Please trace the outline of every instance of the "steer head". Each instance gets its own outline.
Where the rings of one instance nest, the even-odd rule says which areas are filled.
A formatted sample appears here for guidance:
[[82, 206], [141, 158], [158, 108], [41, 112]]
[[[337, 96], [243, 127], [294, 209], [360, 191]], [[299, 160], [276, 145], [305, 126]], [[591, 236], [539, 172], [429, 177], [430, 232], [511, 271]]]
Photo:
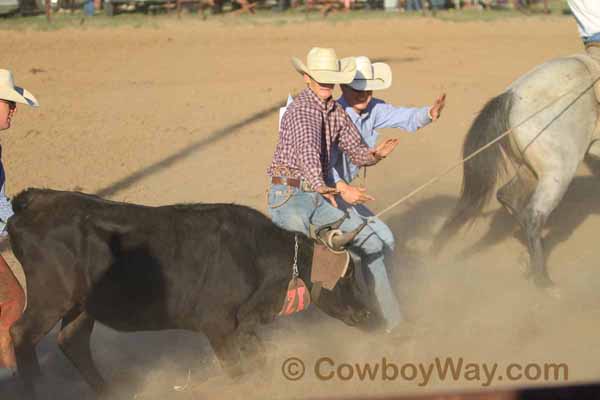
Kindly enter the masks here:
[[349, 325], [365, 331], [372, 331], [383, 327], [384, 323], [378, 310], [373, 288], [371, 280], [367, 280], [362, 269], [361, 261], [352, 255], [349, 267], [344, 277], [340, 278], [333, 290], [321, 289], [319, 296], [312, 301], [324, 312], [330, 316], [340, 320]]
[[[359, 329], [369, 331], [380, 327], [383, 323], [378, 311], [374, 294], [373, 286], [365, 274], [360, 259], [351, 252], [350, 264], [344, 276], [340, 278], [332, 290], [321, 289], [317, 297], [313, 295], [313, 302], [323, 311], [327, 314]], [[342, 251], [346, 249], [366, 225], [366, 221], [353, 230], [343, 233], [339, 228], [347, 216], [333, 223], [317, 228], [311, 224], [311, 237], [317, 242], [324, 244], [335, 252]]]

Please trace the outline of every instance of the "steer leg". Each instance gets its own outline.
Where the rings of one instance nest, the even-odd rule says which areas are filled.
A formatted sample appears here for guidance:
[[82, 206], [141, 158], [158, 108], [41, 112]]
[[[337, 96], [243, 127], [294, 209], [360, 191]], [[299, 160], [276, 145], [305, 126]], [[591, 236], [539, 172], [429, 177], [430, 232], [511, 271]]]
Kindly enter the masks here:
[[94, 321], [86, 312], [82, 312], [78, 306], [69, 312], [62, 320], [62, 326], [58, 338], [58, 344], [65, 356], [70, 360], [86, 381], [98, 395], [105, 395], [107, 391], [107, 385], [94, 364], [91, 353], [90, 342], [91, 335], [94, 325]]
[[240, 346], [241, 353], [243, 358], [244, 365], [247, 370], [254, 371], [258, 369], [263, 369], [265, 366], [267, 361], [265, 348], [261, 340], [257, 335], [254, 330], [248, 329], [243, 329], [238, 332], [238, 339]]
[[[63, 314], [50, 304], [47, 305], [48, 309], [45, 309], [34, 301], [30, 301], [27, 308], [21, 318], [11, 327], [10, 331], [13, 342], [18, 372], [23, 384], [26, 397], [31, 398], [35, 397], [34, 385], [37, 378], [41, 377], [41, 371], [35, 348], [37, 344], [53, 327], [58, 322]], [[32, 310], [44, 310], [42, 315], [37, 314]]]
[[213, 326], [208, 329], [203, 329], [222, 367], [230, 378], [237, 379], [243, 374], [240, 361], [240, 348], [237, 336], [235, 332], [235, 320], [227, 318], [218, 326]]
[[256, 326], [260, 323], [262, 315], [269, 314], [268, 311], [273, 305], [270, 303], [265, 304], [265, 299], [270, 298], [277, 298], [277, 292], [266, 294], [266, 285], [261, 285], [246, 302], [242, 305], [238, 311], [237, 316], [238, 325], [236, 330], [242, 354], [247, 368], [253, 370], [257, 368], [263, 368], [266, 364], [266, 352], [260, 338], [256, 335], [255, 330]]

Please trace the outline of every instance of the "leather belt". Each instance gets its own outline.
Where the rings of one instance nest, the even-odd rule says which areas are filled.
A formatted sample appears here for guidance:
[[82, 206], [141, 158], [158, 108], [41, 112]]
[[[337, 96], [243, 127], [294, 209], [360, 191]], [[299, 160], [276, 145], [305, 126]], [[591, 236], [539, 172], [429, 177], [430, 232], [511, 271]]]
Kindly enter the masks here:
[[308, 184], [304, 181], [298, 178], [294, 178], [282, 177], [275, 176], [270, 179], [272, 184], [284, 185], [294, 187], [307, 192], [312, 192], [312, 190]]

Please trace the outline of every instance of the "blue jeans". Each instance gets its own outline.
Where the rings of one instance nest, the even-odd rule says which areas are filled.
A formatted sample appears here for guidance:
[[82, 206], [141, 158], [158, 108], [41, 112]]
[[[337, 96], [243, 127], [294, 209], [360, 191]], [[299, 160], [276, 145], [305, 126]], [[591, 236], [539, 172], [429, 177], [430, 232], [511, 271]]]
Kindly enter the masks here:
[[84, 3], [84, 9], [85, 15], [89, 16], [93, 16], [94, 14], [94, 1], [92, 0], [86, 0]]
[[364, 205], [351, 205], [345, 202], [340, 196], [336, 196], [336, 201], [339, 209], [347, 211], [350, 218], [355, 220], [356, 218], [357, 224], [362, 223], [366, 218], [370, 218], [368, 228], [370, 228], [373, 232], [383, 243], [387, 251], [393, 251], [395, 247], [395, 242], [393, 234], [389, 227], [380, 219], [374, 216], [373, 212]]
[[[310, 215], [314, 212], [312, 223], [319, 226], [331, 223], [338, 220], [344, 216], [344, 211], [334, 207], [322, 196], [318, 193], [312, 192], [305, 192], [295, 188], [283, 185], [271, 185], [268, 195], [268, 205], [272, 220], [275, 224], [287, 230], [309, 234]], [[350, 250], [358, 249], [363, 261], [371, 272], [374, 282], [374, 291], [388, 329], [393, 328], [403, 320], [399, 304], [393, 292], [384, 263], [384, 250], [388, 247], [393, 247], [393, 237], [390, 230], [378, 219], [363, 228], [352, 243]], [[349, 217], [342, 224], [340, 228], [344, 231], [353, 230], [361, 224], [362, 220], [356, 211], [348, 209]]]
[[407, 0], [406, 2], [406, 6], [405, 6], [407, 11], [420, 11], [422, 8], [421, 0]]
[[593, 42], [600, 42], [600, 33], [596, 33], [590, 36], [582, 38], [585, 45], [586, 44]]

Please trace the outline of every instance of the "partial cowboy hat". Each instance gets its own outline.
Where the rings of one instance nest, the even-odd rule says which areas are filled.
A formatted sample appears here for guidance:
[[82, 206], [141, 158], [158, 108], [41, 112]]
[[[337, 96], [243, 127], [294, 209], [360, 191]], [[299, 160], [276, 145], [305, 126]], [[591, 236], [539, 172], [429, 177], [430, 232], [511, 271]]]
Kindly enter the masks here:
[[351, 82], [354, 78], [356, 70], [354, 58], [350, 57], [348, 58], [338, 59], [334, 49], [314, 47], [308, 53], [306, 60], [306, 65], [299, 59], [295, 57], [292, 58], [292, 63], [295, 69], [300, 73], [306, 73], [313, 79], [319, 83], [332, 84], [346, 84]]
[[355, 58], [356, 70], [356, 74], [353, 81], [347, 85], [356, 90], [362, 91], [375, 90], [381, 90], [389, 88], [392, 82], [392, 71], [388, 64], [382, 63], [372, 63], [368, 57], [360, 56]]
[[12, 74], [9, 70], [0, 69], [0, 99], [6, 100], [29, 105], [33, 107], [38, 107], [39, 104], [35, 97], [30, 92], [23, 88], [14, 85], [14, 80]]

